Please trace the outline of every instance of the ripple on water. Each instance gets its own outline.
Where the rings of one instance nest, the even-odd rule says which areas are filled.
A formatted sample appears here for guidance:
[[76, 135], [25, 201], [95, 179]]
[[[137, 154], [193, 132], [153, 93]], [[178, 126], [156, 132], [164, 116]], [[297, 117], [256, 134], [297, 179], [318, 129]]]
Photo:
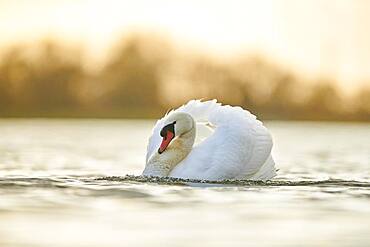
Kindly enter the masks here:
[[186, 179], [167, 177], [156, 177], [152, 176], [148, 177], [142, 176], [127, 175], [125, 176], [118, 176], [100, 177], [95, 180], [102, 181], [130, 182], [148, 183], [152, 183], [174, 185], [204, 184], [217, 185], [247, 186], [334, 186], [355, 187], [359, 187], [370, 188], [370, 183], [364, 180], [348, 180], [336, 179], [332, 178], [323, 180], [297, 180], [299, 181], [279, 180], [258, 181], [248, 180], [241, 180], [229, 179], [218, 181], [205, 180], [191, 179]]
[[0, 178], [0, 187], [27, 187], [31, 186], [44, 187], [60, 187], [60, 188], [73, 186], [78, 187], [88, 186], [89, 187], [95, 186], [97, 190], [102, 189], [106, 186], [118, 185], [123, 183], [175, 185], [188, 186], [196, 185], [211, 186], [217, 185], [224, 186], [259, 186], [263, 187], [292, 186], [314, 186], [349, 187], [370, 188], [370, 182], [364, 179], [352, 180], [348, 180], [333, 178], [319, 180], [307, 179], [303, 178], [298, 180], [290, 180], [282, 178], [265, 181], [243, 180], [228, 179], [217, 181], [208, 180], [188, 179], [166, 177], [144, 176], [127, 175], [123, 176], [88, 177], [53, 177], [49, 178], [43, 177], [6, 177]]

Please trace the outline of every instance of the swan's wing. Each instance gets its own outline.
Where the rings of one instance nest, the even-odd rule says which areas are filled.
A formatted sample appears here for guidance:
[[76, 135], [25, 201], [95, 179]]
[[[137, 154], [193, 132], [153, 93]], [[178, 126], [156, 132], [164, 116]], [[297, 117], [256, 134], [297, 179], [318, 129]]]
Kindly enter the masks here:
[[[255, 176], [268, 160], [271, 154], [272, 144], [272, 139], [270, 134], [260, 121], [258, 121], [254, 115], [240, 107], [222, 106], [214, 101], [210, 101], [214, 104], [203, 118], [208, 120], [211, 125], [216, 127], [214, 133], [199, 145], [195, 146], [188, 156], [178, 165], [174, 169], [170, 175], [176, 177], [206, 179], [215, 180], [237, 178], [267, 179], [273, 177], [275, 170], [273, 162], [269, 162], [270, 169], [273, 170], [272, 175], [263, 177]], [[195, 101], [196, 104], [207, 104], [208, 102]]]
[[149, 139], [149, 142], [147, 148], [146, 163], [153, 154], [158, 149], [161, 142], [160, 132], [167, 118], [172, 114], [176, 112], [185, 112], [191, 115], [194, 119], [197, 124], [208, 123], [208, 118], [213, 111], [218, 108], [221, 104], [215, 100], [203, 102], [199, 100], [192, 100], [175, 110], [173, 110], [168, 113], [161, 119], [157, 121], [152, 131], [152, 135]]
[[154, 152], [158, 149], [161, 141], [160, 132], [163, 127], [165, 120], [168, 115], [165, 115], [163, 118], [157, 121], [152, 131], [152, 134], [150, 138], [147, 146], [146, 162], [147, 164], [150, 157], [151, 157]]

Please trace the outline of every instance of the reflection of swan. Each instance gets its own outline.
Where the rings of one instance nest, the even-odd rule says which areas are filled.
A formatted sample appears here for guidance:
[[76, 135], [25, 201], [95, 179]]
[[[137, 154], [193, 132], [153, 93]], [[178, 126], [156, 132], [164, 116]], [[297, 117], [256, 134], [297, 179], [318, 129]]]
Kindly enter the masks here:
[[[157, 122], [155, 126], [147, 148], [146, 165], [142, 175], [151, 176], [166, 176], [184, 178], [213, 180], [232, 179], [242, 179], [265, 180], [270, 179], [276, 175], [274, 164], [271, 154], [272, 140], [268, 131], [255, 116], [239, 107], [223, 106], [215, 100], [203, 102], [196, 100], [192, 100], [185, 105], [171, 112]], [[196, 136], [196, 129], [207, 125], [212, 133], [203, 141], [193, 146]]]

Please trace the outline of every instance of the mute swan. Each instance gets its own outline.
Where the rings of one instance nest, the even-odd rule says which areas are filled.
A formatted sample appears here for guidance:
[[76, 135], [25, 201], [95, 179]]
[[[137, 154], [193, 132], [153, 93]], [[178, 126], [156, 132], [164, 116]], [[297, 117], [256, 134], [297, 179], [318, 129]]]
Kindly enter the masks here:
[[[166, 176], [179, 178], [212, 180], [235, 179], [265, 180], [273, 178], [276, 174], [275, 164], [271, 155], [272, 143], [271, 135], [261, 122], [257, 120], [255, 116], [240, 107], [234, 107], [226, 105], [222, 105], [215, 100], [209, 101], [192, 100], [179, 108], [170, 112], [157, 122], [148, 143], [145, 168], [142, 175], [147, 176]], [[197, 129], [201, 125], [208, 125], [213, 133], [199, 144], [194, 145]]]

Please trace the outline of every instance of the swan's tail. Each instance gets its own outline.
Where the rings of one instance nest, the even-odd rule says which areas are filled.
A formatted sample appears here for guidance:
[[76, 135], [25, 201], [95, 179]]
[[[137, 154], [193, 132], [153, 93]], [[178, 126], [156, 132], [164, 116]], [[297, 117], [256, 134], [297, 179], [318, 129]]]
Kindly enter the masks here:
[[254, 180], [267, 180], [271, 179], [277, 175], [275, 165], [275, 163], [271, 155], [269, 157], [259, 170], [258, 172], [252, 175], [249, 179]]

